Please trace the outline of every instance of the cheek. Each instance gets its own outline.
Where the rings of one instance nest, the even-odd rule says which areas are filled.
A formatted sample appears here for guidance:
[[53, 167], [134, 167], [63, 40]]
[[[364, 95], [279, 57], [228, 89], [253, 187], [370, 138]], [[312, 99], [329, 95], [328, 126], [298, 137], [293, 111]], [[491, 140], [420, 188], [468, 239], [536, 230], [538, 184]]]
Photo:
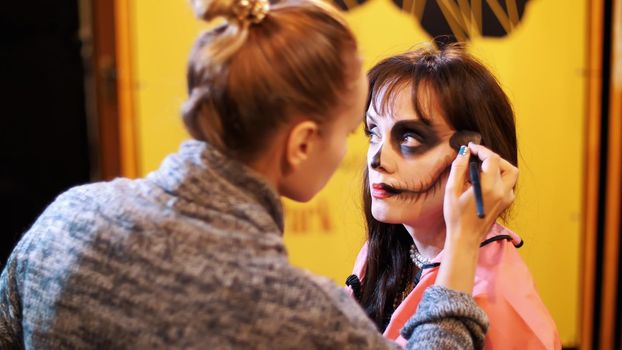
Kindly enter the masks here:
[[345, 156], [347, 152], [347, 139], [342, 137], [339, 141], [338, 139], [336, 143], [337, 145], [333, 148], [334, 150], [334, 155], [337, 165], [342, 161]]
[[421, 181], [429, 179], [437, 174], [435, 172], [438, 167], [438, 161], [436, 161], [430, 157], [426, 157], [418, 159], [405, 159], [402, 164], [403, 165], [400, 169], [400, 176], [405, 180], [412, 180]]
[[400, 168], [400, 175], [404, 180], [429, 182], [437, 180], [439, 176], [445, 176], [441, 174], [451, 163], [452, 159], [445, 150], [441, 150], [437, 151], [431, 151], [418, 156], [406, 158], [402, 158], [403, 162]]
[[381, 222], [393, 224], [416, 223], [443, 220], [443, 207], [445, 187], [447, 182], [447, 175], [444, 175], [441, 181], [441, 184], [436, 191], [421, 195], [415, 198], [407, 199], [376, 200], [372, 198], [372, 214], [375, 219]]
[[329, 153], [325, 154], [325, 163], [330, 165], [334, 172], [344, 158], [347, 152], [347, 137], [334, 137], [330, 140], [330, 144], [325, 149]]
[[437, 186], [435, 186], [427, 192], [420, 195], [414, 200], [406, 201], [404, 207], [407, 208], [404, 212], [405, 216], [412, 220], [417, 218], [426, 217], [432, 214], [442, 213], [446, 183], [447, 183], [447, 174], [443, 174]]
[[348, 140], [347, 136], [343, 138], [342, 137], [341, 148], [341, 155], [340, 159], [343, 159], [346, 154], [347, 154], [348, 148]]

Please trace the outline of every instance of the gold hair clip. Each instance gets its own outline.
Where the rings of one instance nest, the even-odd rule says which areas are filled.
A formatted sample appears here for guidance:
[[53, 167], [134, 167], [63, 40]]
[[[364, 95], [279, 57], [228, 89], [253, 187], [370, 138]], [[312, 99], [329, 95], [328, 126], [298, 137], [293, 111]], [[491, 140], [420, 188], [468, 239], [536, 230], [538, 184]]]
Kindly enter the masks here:
[[233, 12], [239, 21], [249, 21], [256, 24], [261, 22], [265, 18], [267, 14], [270, 9], [270, 5], [269, 0], [235, 0], [233, 7]]

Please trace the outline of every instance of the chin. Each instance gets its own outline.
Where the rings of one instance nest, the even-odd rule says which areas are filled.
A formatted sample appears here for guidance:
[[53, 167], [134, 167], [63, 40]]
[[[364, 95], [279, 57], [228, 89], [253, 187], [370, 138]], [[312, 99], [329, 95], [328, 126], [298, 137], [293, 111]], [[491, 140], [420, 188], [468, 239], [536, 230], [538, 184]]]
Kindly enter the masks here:
[[379, 203], [373, 199], [371, 210], [372, 215], [374, 219], [380, 222], [390, 224], [400, 224], [404, 222], [401, 215], [396, 215], [396, 210], [391, 210], [391, 206], [384, 202]]
[[315, 197], [315, 196], [317, 192], [309, 193], [301, 192], [297, 192], [299, 193], [288, 194], [290, 195], [284, 194], [282, 195], [287, 198], [297, 202], [304, 203], [308, 202]]
[[278, 191], [280, 195], [291, 200], [298, 202], [305, 203], [309, 201], [314, 198], [318, 191], [310, 190], [307, 188], [303, 190], [298, 188], [294, 189], [289, 189], [285, 188]]
[[409, 223], [413, 224], [420, 223], [431, 220], [438, 221], [443, 221], [443, 209], [441, 203], [407, 203], [384, 201], [372, 199], [371, 213], [374, 218], [375, 219], [380, 222], [390, 224], [400, 224]]

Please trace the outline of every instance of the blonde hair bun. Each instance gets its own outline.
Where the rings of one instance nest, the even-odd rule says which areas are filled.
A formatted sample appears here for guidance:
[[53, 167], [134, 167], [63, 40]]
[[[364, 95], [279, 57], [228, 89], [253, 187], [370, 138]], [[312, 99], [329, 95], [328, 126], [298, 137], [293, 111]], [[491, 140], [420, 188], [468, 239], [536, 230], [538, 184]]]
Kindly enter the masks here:
[[208, 22], [218, 17], [222, 17], [228, 20], [236, 20], [240, 23], [260, 23], [266, 16], [270, 8], [270, 4], [269, 0], [190, 0], [195, 16]]

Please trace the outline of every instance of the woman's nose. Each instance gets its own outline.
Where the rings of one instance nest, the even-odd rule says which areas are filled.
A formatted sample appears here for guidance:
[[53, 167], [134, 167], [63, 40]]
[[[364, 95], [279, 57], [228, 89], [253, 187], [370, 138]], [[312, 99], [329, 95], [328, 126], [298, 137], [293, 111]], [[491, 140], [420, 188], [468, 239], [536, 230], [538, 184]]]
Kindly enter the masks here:
[[381, 144], [380, 146], [376, 152], [372, 157], [370, 163], [371, 168], [375, 170], [377, 170], [381, 165], [381, 155], [383, 146]]
[[395, 166], [392, 156], [392, 151], [390, 150], [390, 146], [383, 142], [373, 154], [369, 160], [369, 164], [370, 168], [376, 171], [380, 171], [388, 173], [393, 173]]

